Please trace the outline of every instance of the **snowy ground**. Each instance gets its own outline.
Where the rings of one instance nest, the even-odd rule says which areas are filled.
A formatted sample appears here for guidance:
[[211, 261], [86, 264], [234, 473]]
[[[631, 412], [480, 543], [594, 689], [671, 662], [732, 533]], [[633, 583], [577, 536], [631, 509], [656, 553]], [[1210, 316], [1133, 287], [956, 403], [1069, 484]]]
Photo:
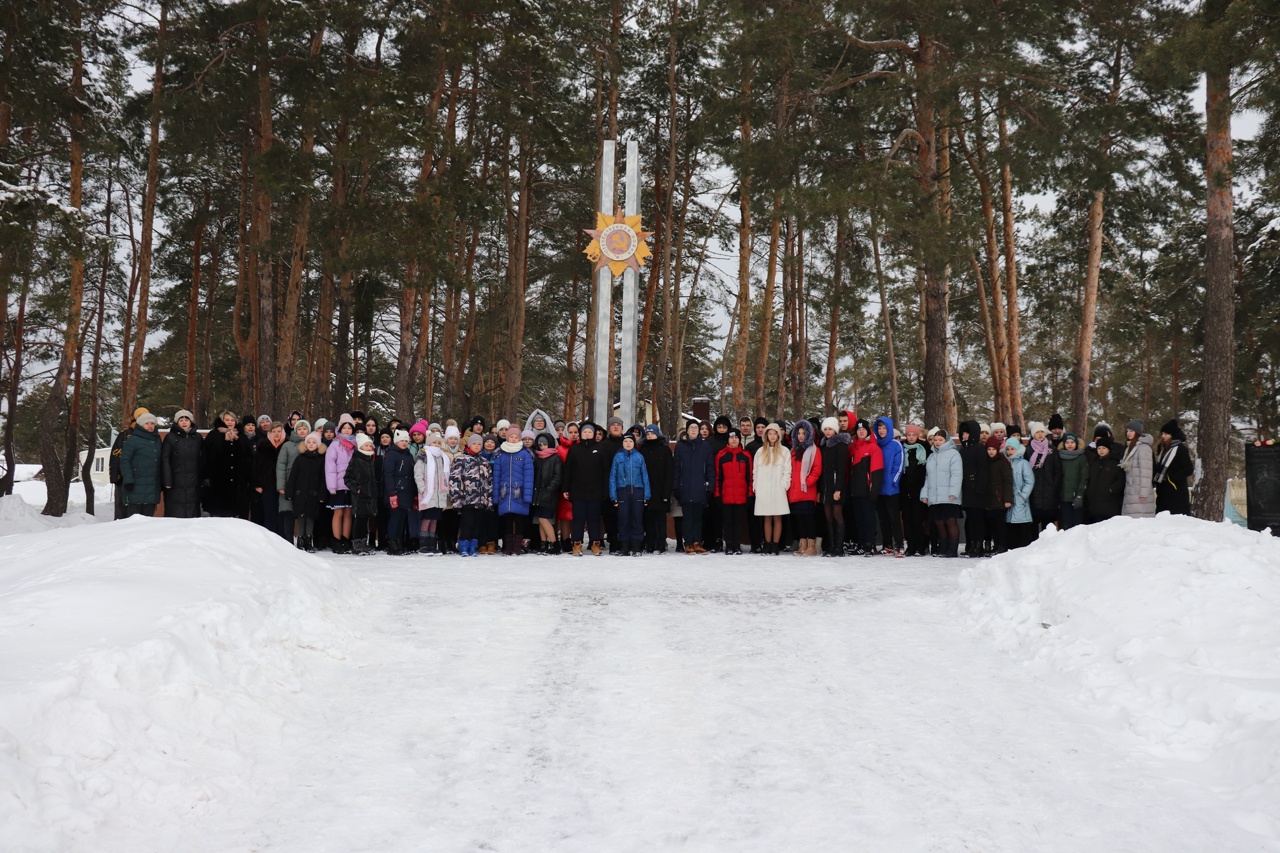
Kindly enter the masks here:
[[[814, 851], [1208, 851], [1280, 850], [1276, 722], [1280, 715], [1274, 604], [1241, 610], [1231, 566], [1215, 563], [1194, 597], [1178, 597], [1197, 565], [1173, 564], [1130, 620], [1106, 542], [1064, 533], [1016, 556], [987, 561], [691, 557], [601, 558], [306, 557], [241, 522], [133, 520], [0, 539], [0, 850], [80, 851]], [[1159, 666], [1146, 650], [1168, 651], [1179, 619], [1204, 632], [1206, 610], [1232, 605], [1236, 627], [1258, 642], [1200, 636], [1202, 689], [1231, 678], [1250, 686], [1193, 754], [1167, 732], [1197, 696], [1182, 689], [1186, 672]], [[1277, 595], [1280, 546], [1237, 528], [1183, 526], [1183, 551], [1220, 550], [1226, 529], [1249, 594]], [[1232, 777], [1221, 740], [1253, 747], [1249, 765]], [[1126, 625], [1156, 633], [1117, 657]], [[1200, 524], [1161, 518], [1148, 529], [1167, 544], [1170, 524]], [[1157, 711], [1165, 732], [1132, 724]], [[1141, 546], [1144, 534], [1117, 530]]]

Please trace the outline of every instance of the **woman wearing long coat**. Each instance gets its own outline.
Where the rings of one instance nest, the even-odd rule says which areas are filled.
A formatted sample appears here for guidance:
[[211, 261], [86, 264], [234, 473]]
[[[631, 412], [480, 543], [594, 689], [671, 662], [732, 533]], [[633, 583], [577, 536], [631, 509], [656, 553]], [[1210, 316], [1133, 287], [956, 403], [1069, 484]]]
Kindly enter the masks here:
[[279, 498], [279, 511], [282, 534], [287, 538], [296, 533], [296, 528], [293, 504], [288, 498], [286, 490], [290, 472], [298, 457], [303, 451], [306, 436], [311, 433], [311, 425], [309, 421], [300, 418], [294, 422], [292, 434], [280, 450], [276, 462], [276, 485]]
[[1122, 514], [1128, 517], [1154, 517], [1156, 513], [1155, 487], [1153, 483], [1154, 469], [1154, 438], [1144, 432], [1144, 421], [1135, 418], [1126, 425], [1126, 446], [1119, 464], [1125, 475], [1125, 484]]
[[1168, 422], [1162, 427], [1162, 441], [1157, 457], [1158, 462], [1154, 473], [1157, 512], [1167, 511], [1173, 514], [1190, 514], [1190, 488], [1194, 465], [1186, 445], [1186, 438], [1176, 419]]
[[156, 432], [156, 419], [154, 415], [147, 413], [138, 418], [136, 427], [123, 447], [120, 470], [128, 515], [154, 515], [156, 507], [160, 501], [161, 485], [161, 438]]
[[225, 412], [219, 417], [221, 421], [204, 439], [205, 508], [213, 517], [249, 518], [252, 449], [250, 445], [242, 440], [235, 413]]
[[756, 452], [752, 471], [755, 500], [754, 515], [764, 518], [763, 529], [764, 538], [763, 551], [767, 554], [778, 554], [781, 549], [782, 516], [790, 514], [788, 491], [791, 485], [792, 455], [782, 443], [782, 427], [776, 423], [766, 425], [763, 446]]
[[1034, 473], [1030, 464], [1024, 457], [1024, 448], [1016, 438], [1011, 437], [1006, 440], [1005, 451], [1010, 460], [1013, 477], [1013, 504], [1006, 512], [1006, 522], [1010, 547], [1015, 548], [1024, 546], [1035, 540], [1038, 532], [1036, 528], [1030, 506], [1030, 500], [1035, 481]]
[[164, 516], [170, 518], [200, 518], [200, 487], [203, 477], [203, 441], [194, 425], [192, 413], [184, 409], [175, 414], [175, 426], [170, 431], [162, 444], [161, 450], [164, 492]]

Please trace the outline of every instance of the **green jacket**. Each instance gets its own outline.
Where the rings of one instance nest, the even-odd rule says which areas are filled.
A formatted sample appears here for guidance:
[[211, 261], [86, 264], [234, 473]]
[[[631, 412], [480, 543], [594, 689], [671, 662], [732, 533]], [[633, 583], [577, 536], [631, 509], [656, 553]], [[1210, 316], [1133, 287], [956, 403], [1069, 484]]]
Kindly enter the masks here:
[[159, 434], [142, 428], [136, 428], [125, 444], [122, 453], [120, 469], [126, 505], [157, 505], [161, 498], [161, 438]]
[[1061, 469], [1060, 486], [1060, 500], [1065, 503], [1072, 502], [1076, 496], [1083, 497], [1086, 491], [1089, 480], [1089, 472], [1085, 454], [1079, 450], [1079, 455], [1072, 459], [1065, 458], [1060, 450], [1058, 456]]

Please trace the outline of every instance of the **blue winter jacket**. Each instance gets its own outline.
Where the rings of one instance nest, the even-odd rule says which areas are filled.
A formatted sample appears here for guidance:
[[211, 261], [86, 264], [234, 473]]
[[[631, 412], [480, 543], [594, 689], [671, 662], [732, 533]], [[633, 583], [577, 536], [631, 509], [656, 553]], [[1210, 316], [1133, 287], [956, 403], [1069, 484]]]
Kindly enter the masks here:
[[[894, 423], [891, 417], [885, 416], [877, 419], [873, 425], [873, 433], [882, 452], [884, 469], [882, 484], [880, 491], [880, 495], [898, 495], [900, 490], [900, 482], [904, 468], [904, 456], [902, 444], [894, 436]], [[879, 437], [879, 424], [883, 424], [887, 427], [884, 439]]]
[[493, 464], [493, 484], [494, 506], [499, 514], [529, 514], [534, 491], [535, 471], [534, 459], [527, 449], [522, 447], [514, 453], [502, 449], [496, 454]]
[[1033, 518], [1029, 502], [1035, 483], [1034, 472], [1029, 462], [1022, 455], [1011, 459], [1013, 476], [1013, 497], [1012, 506], [1006, 510], [1006, 522], [1015, 524], [1032, 522]]
[[383, 478], [381, 500], [387, 506], [391, 495], [396, 494], [400, 509], [410, 509], [417, 494], [414, 476], [414, 460], [407, 450], [403, 450], [393, 445], [385, 454], [382, 465]]
[[674, 454], [675, 484], [674, 493], [682, 505], [693, 504], [707, 504], [708, 496], [714, 486], [714, 452], [711, 443], [700, 437], [693, 441], [686, 437], [677, 442]]
[[946, 442], [930, 454], [926, 462], [926, 478], [920, 497], [931, 506], [946, 504], [960, 505], [963, 482], [963, 463], [957, 448], [951, 440]]
[[609, 484], [610, 498], [615, 502], [619, 500], [618, 494], [620, 489], [630, 487], [643, 488], [643, 500], [648, 501], [651, 495], [650, 483], [644, 458], [640, 452], [633, 449], [620, 451], [613, 457]]

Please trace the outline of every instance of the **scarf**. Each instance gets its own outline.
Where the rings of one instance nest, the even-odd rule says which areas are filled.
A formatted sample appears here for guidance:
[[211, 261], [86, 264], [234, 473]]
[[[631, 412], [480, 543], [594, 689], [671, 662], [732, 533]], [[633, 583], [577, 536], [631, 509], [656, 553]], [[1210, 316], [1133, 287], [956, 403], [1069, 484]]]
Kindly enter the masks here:
[[523, 441], [503, 441], [500, 446], [501, 450], [505, 452], [514, 454], [524, 449]]
[[443, 471], [442, 479], [447, 483], [449, 465], [449, 461], [437, 446], [429, 445], [421, 450], [421, 455], [425, 462], [425, 489], [419, 500], [419, 509], [426, 509], [437, 489], [438, 472]]
[[537, 457], [540, 459], [546, 459], [554, 455], [558, 456], [558, 449], [554, 448], [547, 448], [537, 451]]
[[812, 470], [814, 460], [817, 454], [817, 449], [814, 445], [810, 444], [804, 449], [801, 463], [800, 484], [801, 493], [808, 493], [808, 488], [807, 481]]
[[1044, 440], [1031, 439], [1030, 446], [1033, 452], [1029, 460], [1033, 468], [1040, 468], [1051, 452], [1051, 447], [1047, 438]]
[[1062, 460], [1067, 461], [1073, 460], [1079, 457], [1083, 454], [1083, 450], [1067, 450], [1063, 449], [1058, 451], [1059, 454]]

